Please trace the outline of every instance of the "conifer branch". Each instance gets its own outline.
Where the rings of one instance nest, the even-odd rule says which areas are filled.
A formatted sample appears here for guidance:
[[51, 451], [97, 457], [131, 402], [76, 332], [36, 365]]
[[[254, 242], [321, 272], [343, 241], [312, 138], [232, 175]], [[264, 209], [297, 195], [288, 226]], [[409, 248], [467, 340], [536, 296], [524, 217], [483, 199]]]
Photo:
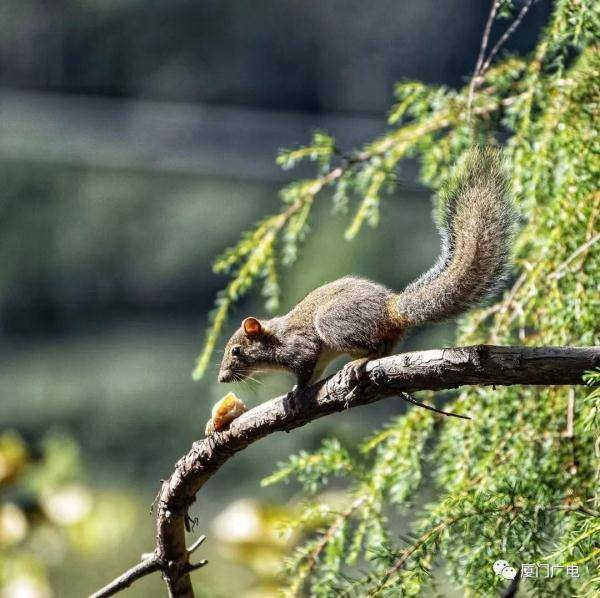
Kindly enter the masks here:
[[[296, 402], [301, 406], [293, 411], [285, 397], [274, 398], [248, 411], [232, 422], [228, 429], [194, 443], [191, 450], [177, 462], [174, 472], [162, 485], [157, 504], [157, 544], [152, 561], [135, 567], [95, 594], [108, 597], [153, 570], [161, 570], [171, 596], [178, 598], [195, 596], [189, 573], [198, 567], [189, 563], [190, 550], [186, 547], [185, 533], [189, 507], [195, 502], [197, 493], [228, 459], [254, 442], [275, 432], [292, 430], [326, 415], [373, 402], [388, 396], [414, 391], [452, 389], [464, 385], [580, 385], [585, 372], [600, 366], [600, 347], [577, 348], [571, 347], [508, 347], [479, 345], [399, 354], [372, 361], [366, 367], [363, 379], [354, 387], [338, 373], [304, 390]], [[107, 587], [116, 590], [107, 593]]]
[[[377, 598], [381, 593], [391, 580], [406, 564], [412, 555], [427, 543], [432, 542], [438, 537], [447, 529], [466, 519], [475, 518], [482, 518], [499, 513], [513, 513], [522, 511], [533, 506], [527, 504], [512, 503], [507, 505], [465, 513], [454, 517], [447, 518], [422, 534], [415, 542], [400, 553], [391, 568], [386, 571], [377, 584], [368, 594], [368, 598]], [[538, 510], [542, 510], [551, 511], [556, 510], [578, 512], [582, 512], [580, 505], [546, 505], [538, 504], [534, 506]]]

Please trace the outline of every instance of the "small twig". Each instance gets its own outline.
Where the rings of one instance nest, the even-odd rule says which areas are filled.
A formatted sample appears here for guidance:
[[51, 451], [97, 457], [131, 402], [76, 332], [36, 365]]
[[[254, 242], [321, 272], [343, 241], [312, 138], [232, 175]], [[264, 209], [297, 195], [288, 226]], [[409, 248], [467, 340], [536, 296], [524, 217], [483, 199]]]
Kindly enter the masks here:
[[493, 0], [491, 8], [485, 27], [476, 65], [470, 84], [467, 105], [467, 116], [469, 123], [471, 118], [471, 110], [474, 94], [476, 84], [479, 78], [479, 74], [484, 61], [485, 52], [487, 48], [492, 25], [496, 15], [499, 3], [498, 0]]
[[406, 562], [410, 557], [415, 552], [433, 536], [438, 533], [439, 533], [455, 523], [459, 519], [454, 519], [442, 522], [419, 537], [415, 543], [404, 550], [393, 566], [385, 572], [375, 588], [368, 594], [369, 598], [377, 596], [382, 589], [387, 585], [391, 577], [400, 571]]
[[201, 535], [188, 549], [188, 554], [190, 555], [197, 550], [202, 543], [206, 540], [206, 536], [205, 535]]
[[528, 0], [515, 19], [499, 39], [490, 52], [487, 59], [481, 68], [480, 77], [482, 77], [488, 69], [500, 49], [519, 26], [532, 5], [537, 0]]
[[[600, 511], [594, 510], [584, 506], [581, 506], [577, 509], [582, 513], [595, 518], [600, 518]], [[591, 501], [595, 500], [596, 499], [592, 498]]]
[[154, 554], [152, 557], [136, 565], [90, 596], [90, 598], [105, 598], [111, 596], [128, 587], [135, 581], [145, 576], [157, 571], [162, 570], [161, 562]]
[[499, 5], [499, 0], [494, 0], [492, 6], [484, 32], [476, 67], [470, 83], [467, 105], [467, 121], [471, 121], [472, 110], [471, 110], [476, 88], [478, 84], [482, 81], [484, 76], [498, 52], [520, 25], [532, 5], [537, 0], [527, 0], [527, 2], [522, 8], [517, 16], [490, 51], [487, 59], [484, 59], [493, 22], [496, 16]]
[[563, 262], [558, 266], [556, 270], [549, 275], [549, 279], [559, 279], [563, 274], [569, 264], [580, 255], [589, 249], [593, 245], [600, 240], [600, 232], [583, 244], [576, 250]]
[[187, 570], [190, 572], [194, 571], [203, 567], [207, 565], [208, 561], [205, 559], [195, 564], [190, 564]]
[[444, 415], [468, 420], [473, 419], [469, 416], [467, 416], [445, 411], [426, 404], [418, 401], [411, 395], [407, 393], [401, 393], [400, 397], [408, 402], [434, 412]]

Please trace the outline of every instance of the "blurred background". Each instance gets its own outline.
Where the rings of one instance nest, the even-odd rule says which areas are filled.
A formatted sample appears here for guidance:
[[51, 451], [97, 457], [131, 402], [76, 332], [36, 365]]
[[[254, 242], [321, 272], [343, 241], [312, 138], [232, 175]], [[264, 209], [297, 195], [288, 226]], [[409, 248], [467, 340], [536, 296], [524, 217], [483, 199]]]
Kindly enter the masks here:
[[[154, 547], [150, 507], [162, 479], [203, 430], [212, 404], [229, 389], [216, 384], [216, 364], [201, 383], [192, 382], [191, 371], [202, 344], [208, 310], [225, 280], [211, 272], [211, 259], [262, 216], [279, 208], [278, 188], [303, 172], [282, 172], [273, 163], [278, 149], [308, 142], [313, 129], [325, 129], [347, 150], [383, 131], [395, 81], [405, 77], [457, 87], [464, 84], [474, 67], [490, 3], [476, 0], [371, 0], [265, 0], [221, 2], [214, 0], [55, 0], [5, 0], [0, 7], [0, 479], [0, 597], [37, 598], [83, 596], [103, 585]], [[391, 400], [313, 423], [288, 435], [271, 436], [235, 457], [205, 488], [191, 515], [198, 518], [197, 532], [209, 535], [198, 556], [211, 560], [209, 568], [195, 574], [199, 593], [206, 596], [265, 595], [275, 586], [276, 563], [291, 540], [274, 535], [270, 524], [291, 510], [301, 497], [294, 486], [259, 487], [280, 459], [302, 448], [313, 449], [330, 434], [351, 445], [405, 407]], [[399, 189], [384, 203], [382, 225], [349, 244], [343, 240], [344, 217], [331, 217], [326, 199], [321, 201], [299, 263], [284, 273], [284, 308], [289, 307], [315, 286], [353, 271], [399, 288], [430, 265], [437, 255], [438, 242], [431, 218], [431, 194], [415, 182], [416, 165], [405, 164]], [[528, 52], [547, 16], [550, 3], [537, 3], [508, 46], [512, 52]], [[273, 373], [262, 386], [234, 388], [250, 407], [290, 388], [291, 379]], [[419, 330], [406, 340], [405, 348], [428, 348], [452, 343], [452, 324]], [[127, 596], [163, 596], [162, 584], [156, 575], [134, 585]], [[266, 313], [256, 295], [241, 303], [229, 326], [229, 333], [244, 315]]]

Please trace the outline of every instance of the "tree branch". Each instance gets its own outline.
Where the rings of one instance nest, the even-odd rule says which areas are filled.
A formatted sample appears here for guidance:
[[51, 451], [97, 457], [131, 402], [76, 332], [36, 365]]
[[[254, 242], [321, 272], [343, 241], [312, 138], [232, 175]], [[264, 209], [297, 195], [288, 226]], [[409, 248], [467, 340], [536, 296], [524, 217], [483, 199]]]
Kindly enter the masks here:
[[136, 580], [161, 569], [160, 561], [153, 554], [153, 556], [139, 563], [115, 579], [107, 585], [90, 596], [90, 598], [107, 598], [127, 588]]
[[486, 60], [485, 57], [485, 52], [487, 48], [492, 25], [497, 13], [499, 6], [498, 0], [493, 0], [491, 10], [487, 20], [474, 73], [470, 81], [467, 105], [468, 120], [470, 121], [471, 117], [471, 109], [476, 87], [483, 79], [497, 53], [519, 26], [532, 5], [537, 0], [528, 0], [522, 8], [517, 16], [511, 24], [502, 35], [490, 52]]
[[471, 108], [473, 100], [475, 88], [479, 78], [481, 68], [483, 64], [491, 30], [498, 8], [499, 0], [492, 0], [492, 6], [486, 22], [475, 69], [470, 83], [467, 104], [468, 121], [471, 117]]
[[[362, 380], [354, 388], [338, 373], [302, 391], [297, 403], [301, 406], [292, 411], [285, 397], [274, 398], [248, 411], [232, 422], [228, 429], [194, 443], [191, 450], [177, 462], [174, 473], [162, 485], [157, 505], [156, 558], [168, 587], [170, 597], [193, 598], [194, 594], [189, 573], [198, 566], [190, 565], [185, 536], [189, 508], [196, 498], [197, 493], [228, 459], [254, 442], [277, 431], [289, 431], [328, 414], [367, 404], [388, 396], [417, 391], [451, 389], [464, 385], [582, 385], [582, 373], [600, 366], [600, 347], [579, 348], [565, 347], [504, 347], [480, 345], [471, 347], [453, 348], [406, 353], [383, 358], [368, 363]], [[121, 589], [150, 571], [139, 572], [140, 564], [107, 586]], [[108, 593], [97, 593], [95, 597], [112, 595]]]
[[496, 55], [501, 48], [520, 25], [523, 19], [531, 7], [535, 0], [527, 0], [517, 16], [511, 24], [502, 35], [490, 52], [488, 57], [485, 62], [481, 67], [479, 73], [479, 77], [483, 76], [489, 68]]

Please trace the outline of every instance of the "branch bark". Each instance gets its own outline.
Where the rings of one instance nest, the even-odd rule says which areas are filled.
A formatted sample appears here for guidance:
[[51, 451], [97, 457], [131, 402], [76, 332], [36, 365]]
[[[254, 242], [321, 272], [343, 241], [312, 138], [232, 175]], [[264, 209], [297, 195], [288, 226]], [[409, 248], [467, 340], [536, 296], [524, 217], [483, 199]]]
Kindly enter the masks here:
[[228, 429], [194, 443], [190, 451], [177, 462], [174, 472], [162, 485], [158, 501], [155, 557], [172, 598], [190, 598], [194, 596], [190, 575], [195, 566], [190, 565], [185, 533], [189, 526], [188, 509], [195, 500], [197, 493], [228, 459], [254, 442], [277, 431], [289, 431], [323, 416], [349, 408], [367, 404], [388, 396], [417, 391], [451, 389], [464, 385], [582, 385], [582, 373], [600, 366], [600, 347], [579, 348], [567, 347], [504, 347], [480, 345], [474, 346], [405, 353], [368, 362], [362, 381], [354, 388], [338, 373], [304, 390], [296, 402], [301, 406], [291, 411], [285, 397], [278, 397], [253, 408], [232, 422]]

